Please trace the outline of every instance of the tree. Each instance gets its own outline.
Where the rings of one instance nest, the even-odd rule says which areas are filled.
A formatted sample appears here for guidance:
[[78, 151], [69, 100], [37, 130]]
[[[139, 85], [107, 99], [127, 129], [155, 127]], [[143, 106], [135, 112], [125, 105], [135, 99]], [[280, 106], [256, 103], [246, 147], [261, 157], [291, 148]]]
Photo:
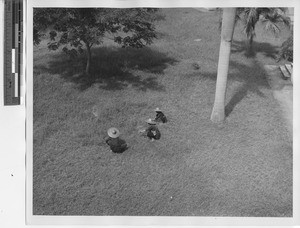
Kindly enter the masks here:
[[231, 47], [235, 23], [236, 13], [236, 8], [224, 8], [223, 11], [222, 23], [221, 38], [220, 49], [219, 54], [218, 69], [216, 87], [215, 99], [213, 108], [211, 116], [211, 121], [218, 123], [223, 122], [225, 118], [225, 98], [226, 94], [227, 78], [229, 66], [229, 61], [230, 57]]
[[157, 9], [143, 8], [117, 9], [105, 8], [34, 8], [33, 40], [36, 46], [40, 43], [42, 36], [48, 35], [49, 39], [48, 46], [49, 50], [56, 50], [63, 45], [63, 51], [70, 55], [76, 55], [84, 52], [85, 47], [87, 60], [86, 63], [85, 73], [89, 76], [92, 56], [91, 50], [94, 45], [99, 45], [103, 43], [103, 39], [106, 34], [113, 35], [113, 40], [123, 47], [129, 47], [141, 48], [152, 43], [152, 39], [156, 38], [155, 28], [153, 21], [156, 19], [155, 14], [158, 10]]
[[246, 34], [247, 40], [248, 48], [251, 52], [254, 36], [255, 38], [255, 28], [258, 22], [261, 21], [264, 25], [265, 30], [270, 31], [275, 35], [279, 34], [281, 30], [280, 29], [280, 25], [290, 26], [290, 19], [285, 13], [287, 9], [288, 8], [238, 8], [237, 11], [237, 18], [243, 22], [244, 26], [244, 33]]

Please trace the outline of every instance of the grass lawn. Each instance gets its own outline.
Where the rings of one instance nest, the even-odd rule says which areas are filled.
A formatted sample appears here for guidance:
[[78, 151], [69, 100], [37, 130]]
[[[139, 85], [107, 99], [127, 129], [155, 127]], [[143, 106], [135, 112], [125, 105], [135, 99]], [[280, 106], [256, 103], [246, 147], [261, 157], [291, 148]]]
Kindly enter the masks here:
[[[104, 45], [93, 49], [93, 79], [88, 79], [80, 74], [84, 66], [81, 58], [70, 60], [59, 51], [48, 52], [45, 41], [34, 50], [34, 106], [33, 197], [33, 214], [38, 215], [103, 215], [162, 216], [239, 216], [292, 217], [292, 141], [266, 79], [262, 64], [275, 64], [274, 56], [278, 47], [287, 35], [275, 38], [264, 32], [259, 28], [255, 39], [253, 56], [249, 58], [245, 54], [244, 36], [241, 32], [241, 25], [237, 25], [233, 43], [227, 91], [226, 122], [220, 125], [211, 123], [210, 118], [214, 98], [220, 37], [218, 26], [219, 17], [216, 12], [201, 12], [195, 9], [163, 9], [165, 19], [157, 22], [158, 38], [153, 45], [141, 50], [122, 49], [108, 41]], [[158, 127], [162, 133], [161, 141], [151, 142], [138, 135], [138, 129], [145, 124], [145, 119], [156, 116], [153, 110], [159, 106], [169, 119], [168, 123]], [[122, 154], [113, 154], [103, 140], [108, 128], [114, 126], [121, 130], [121, 137], [128, 142], [130, 148]], [[199, 65], [200, 69], [193, 68], [194, 62]]]

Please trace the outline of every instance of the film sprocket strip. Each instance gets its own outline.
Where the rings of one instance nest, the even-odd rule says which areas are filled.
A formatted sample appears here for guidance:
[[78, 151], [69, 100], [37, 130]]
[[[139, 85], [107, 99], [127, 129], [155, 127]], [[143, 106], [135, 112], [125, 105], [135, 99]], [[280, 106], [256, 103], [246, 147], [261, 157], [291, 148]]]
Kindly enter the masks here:
[[22, 67], [23, 55], [22, 51], [23, 47], [23, 4], [22, 0], [4, 0], [4, 38], [4, 105], [19, 105], [20, 101], [21, 77], [23, 76]]

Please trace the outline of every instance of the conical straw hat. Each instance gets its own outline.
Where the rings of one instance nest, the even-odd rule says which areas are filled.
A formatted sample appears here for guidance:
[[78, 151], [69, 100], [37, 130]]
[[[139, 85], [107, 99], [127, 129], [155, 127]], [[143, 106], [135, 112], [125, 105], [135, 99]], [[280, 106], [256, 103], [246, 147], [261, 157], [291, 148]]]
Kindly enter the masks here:
[[119, 137], [120, 133], [120, 132], [117, 128], [113, 127], [111, 128], [109, 128], [107, 132], [108, 134], [111, 138], [115, 138]]

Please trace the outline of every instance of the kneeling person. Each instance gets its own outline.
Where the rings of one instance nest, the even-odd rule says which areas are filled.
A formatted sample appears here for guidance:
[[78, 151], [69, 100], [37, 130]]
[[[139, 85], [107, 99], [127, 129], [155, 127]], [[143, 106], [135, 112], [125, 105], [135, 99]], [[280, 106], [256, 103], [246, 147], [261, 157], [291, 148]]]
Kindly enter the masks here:
[[117, 153], [121, 153], [125, 151], [128, 147], [125, 141], [119, 138], [120, 134], [120, 132], [117, 128], [111, 127], [113, 128], [109, 128], [107, 132], [109, 137], [107, 137], [105, 138], [105, 142], [109, 145], [112, 152]]
[[149, 119], [145, 122], [147, 122], [149, 126], [148, 127], [145, 131], [147, 135], [147, 137], [153, 141], [156, 140], [160, 139], [161, 135], [161, 134], [157, 126], [156, 127], [156, 122], [155, 122], [150, 119]]

